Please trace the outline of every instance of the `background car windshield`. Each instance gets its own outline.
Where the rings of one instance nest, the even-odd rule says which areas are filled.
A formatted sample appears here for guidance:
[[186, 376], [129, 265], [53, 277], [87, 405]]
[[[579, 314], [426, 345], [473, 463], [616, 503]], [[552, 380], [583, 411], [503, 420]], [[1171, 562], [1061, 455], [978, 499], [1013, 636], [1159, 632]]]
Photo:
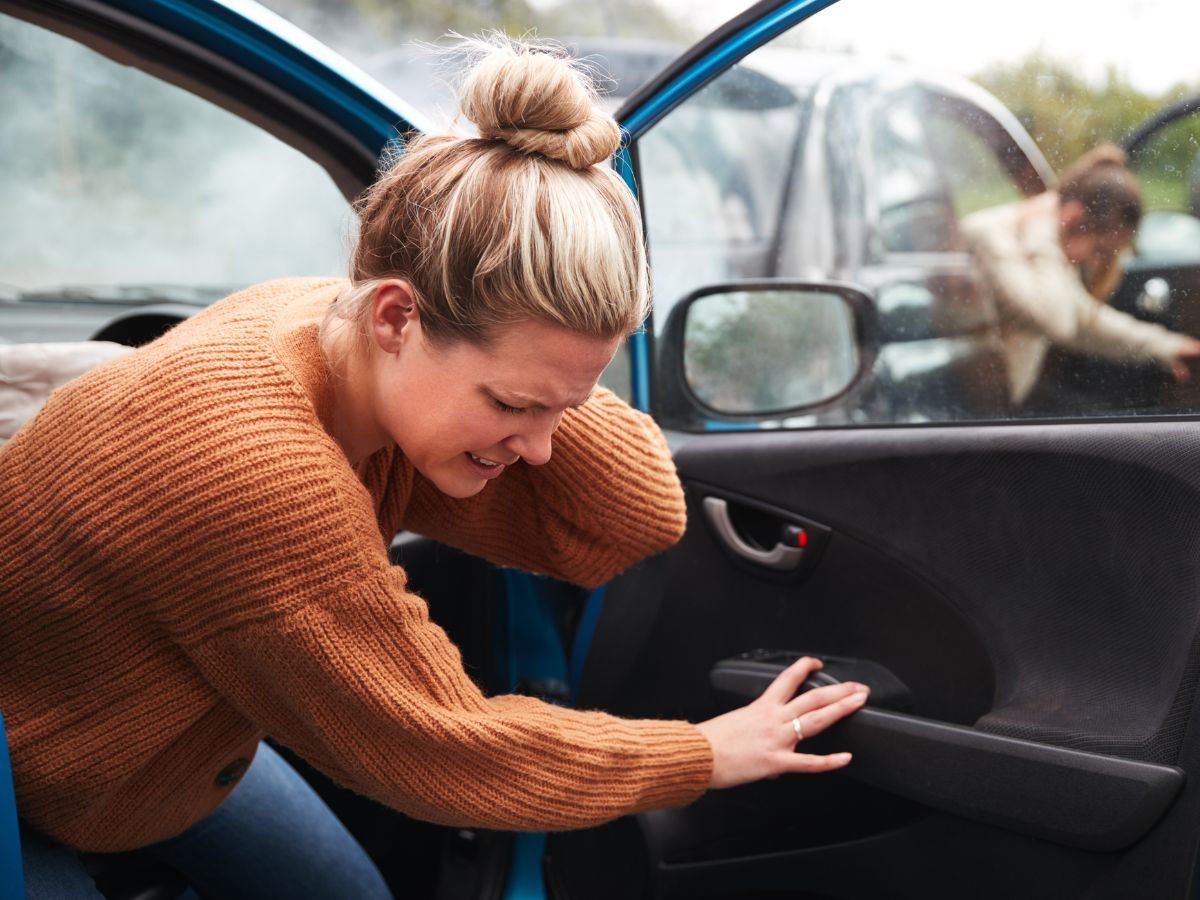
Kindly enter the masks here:
[[437, 51], [450, 34], [473, 35], [498, 30], [510, 35], [525, 35], [560, 42], [576, 56], [586, 59], [612, 109], [674, 59], [681, 51], [749, 5], [741, 0], [607, 0], [601, 3], [567, 0], [497, 0], [474, 3], [441, 3], [413, 0], [383, 4], [372, 0], [349, 0], [335, 4], [324, 0], [264, 0], [263, 5], [314, 35], [368, 72], [436, 122], [446, 120], [452, 112], [453, 82], [462, 65]]

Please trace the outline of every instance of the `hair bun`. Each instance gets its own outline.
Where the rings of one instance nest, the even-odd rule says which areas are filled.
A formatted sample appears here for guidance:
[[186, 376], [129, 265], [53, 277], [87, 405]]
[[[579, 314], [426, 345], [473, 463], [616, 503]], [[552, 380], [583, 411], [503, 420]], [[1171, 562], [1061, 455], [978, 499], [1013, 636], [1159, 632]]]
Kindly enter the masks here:
[[596, 106], [595, 92], [587, 76], [572, 65], [566, 57], [542, 47], [506, 41], [483, 44], [484, 54], [471, 70], [460, 93], [459, 104], [462, 114], [476, 125], [482, 138], [503, 140], [515, 148], [565, 162], [578, 170], [605, 160], [620, 144], [620, 130], [613, 118]]

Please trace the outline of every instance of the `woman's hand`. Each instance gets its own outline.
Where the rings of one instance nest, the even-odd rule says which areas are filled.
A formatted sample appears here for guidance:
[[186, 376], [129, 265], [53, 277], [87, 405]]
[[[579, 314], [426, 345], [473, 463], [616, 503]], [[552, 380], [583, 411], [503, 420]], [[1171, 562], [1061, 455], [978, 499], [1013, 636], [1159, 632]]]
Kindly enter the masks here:
[[1191, 369], [1189, 362], [1200, 358], [1200, 342], [1193, 338], [1185, 338], [1180, 347], [1168, 361], [1168, 366], [1176, 382], [1181, 384], [1189, 382], [1191, 377]]
[[697, 726], [713, 747], [714, 765], [710, 788], [726, 788], [790, 772], [805, 773], [830, 771], [846, 765], [851, 759], [849, 752], [822, 756], [794, 752], [800, 739], [818, 734], [835, 722], [860, 708], [867, 699], [868, 689], [865, 685], [849, 682], [819, 688], [794, 696], [808, 676], [823, 666], [819, 660], [804, 656], [782, 672], [756, 700], [746, 706], [701, 723]]

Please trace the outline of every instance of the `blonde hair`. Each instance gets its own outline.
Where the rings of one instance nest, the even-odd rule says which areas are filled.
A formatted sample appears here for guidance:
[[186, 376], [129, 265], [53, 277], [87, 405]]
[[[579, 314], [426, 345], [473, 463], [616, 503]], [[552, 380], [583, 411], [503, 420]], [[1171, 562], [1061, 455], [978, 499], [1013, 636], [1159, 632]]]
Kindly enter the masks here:
[[604, 161], [620, 146], [620, 127], [597, 106], [591, 81], [562, 54], [542, 46], [495, 38], [469, 43], [477, 57], [458, 96], [461, 114], [476, 125], [480, 136], [422, 135], [410, 141], [403, 154], [359, 200], [360, 231], [351, 262], [351, 285], [329, 309], [323, 331], [338, 317], [355, 323], [360, 337], [367, 334], [372, 298], [380, 280], [400, 277], [412, 285], [424, 332], [434, 343], [464, 340], [486, 345], [497, 327], [529, 319], [545, 321], [591, 337], [614, 338], [634, 331], [648, 313], [649, 292], [640, 216], [628, 188]]

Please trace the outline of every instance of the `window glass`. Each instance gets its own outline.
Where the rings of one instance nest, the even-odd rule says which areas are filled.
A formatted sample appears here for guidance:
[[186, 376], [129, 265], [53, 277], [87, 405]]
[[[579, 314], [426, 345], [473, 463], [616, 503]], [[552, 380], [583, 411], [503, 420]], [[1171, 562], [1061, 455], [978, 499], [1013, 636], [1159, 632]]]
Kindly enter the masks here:
[[951, 196], [941, 168], [932, 153], [922, 119], [925, 104], [920, 92], [909, 92], [881, 105], [875, 120], [873, 149], [876, 162], [875, 178], [878, 196], [879, 231], [884, 250], [895, 252], [935, 251], [953, 249], [956, 220]]
[[[792, 93], [790, 103], [769, 102], [770, 93], [735, 92], [730, 70], [666, 115], [639, 140], [641, 187], [655, 277], [659, 404], [674, 426], [692, 428], [926, 423], [1186, 413], [1200, 406], [1200, 234], [1200, 102], [1200, 82], [1179, 29], [1200, 25], [1200, 7], [1178, 0], [1113, 10], [1100, 17], [1086, 0], [982, 7], [943, 0], [841, 0], [741, 61], [737, 78], [761, 74]], [[750, 421], [705, 414], [670, 395], [681, 348], [670, 345], [669, 313], [689, 291], [748, 278], [851, 283], [868, 295], [871, 312], [864, 325], [871, 365], [855, 389], [820, 409]], [[1129, 168], [1121, 167], [1121, 146], [1144, 120], [1169, 108], [1181, 111], [1129, 155]], [[730, 181], [731, 162], [755, 176], [753, 209], [771, 209], [772, 216], [745, 215]], [[1100, 181], [1077, 178], [1080, 158], [1108, 167]], [[727, 357], [768, 352], [763, 346], [730, 347]], [[931, 20], [960, 40], [937, 40], [926, 26]], [[750, 118], [752, 106], [762, 119], [754, 129], [722, 117]], [[718, 111], [717, 96], [740, 98], [735, 110]], [[1061, 198], [1054, 187], [1066, 177], [1074, 194]], [[1138, 192], [1145, 196], [1145, 217], [1137, 215]], [[1045, 27], [1019, 27], [1035, 18]]]
[[984, 136], [989, 133], [1002, 139], [1007, 136], [995, 129], [993, 121], [981, 116], [969, 106], [942, 96], [930, 95], [926, 104], [925, 125], [931, 156], [941, 174], [952, 201], [955, 218], [959, 219], [979, 210], [1020, 200], [1022, 195], [1010, 172], [1005, 169], [1002, 160], [1005, 156], [1019, 154], [1020, 150], [1004, 139], [997, 147]]
[[1192, 111], [1166, 120], [1149, 132], [1132, 152], [1131, 167], [1141, 183], [1147, 213], [1139, 230], [1134, 264], [1144, 266], [1177, 263], [1200, 263], [1200, 112]]
[[240, 286], [276, 276], [343, 274], [346, 270], [347, 228], [353, 218], [347, 203], [323, 168], [255, 126], [187, 92], [31, 24], [0, 15], [0, 207], [5, 210], [0, 235], [0, 341], [20, 342], [114, 337], [105, 328], [141, 310], [178, 318]]
[[804, 108], [795, 90], [763, 69], [736, 66], [690, 99], [640, 141], [640, 182], [650, 242], [656, 321], [664, 321], [673, 303], [695, 288], [726, 279], [764, 277], [773, 274], [771, 260], [804, 117]]

